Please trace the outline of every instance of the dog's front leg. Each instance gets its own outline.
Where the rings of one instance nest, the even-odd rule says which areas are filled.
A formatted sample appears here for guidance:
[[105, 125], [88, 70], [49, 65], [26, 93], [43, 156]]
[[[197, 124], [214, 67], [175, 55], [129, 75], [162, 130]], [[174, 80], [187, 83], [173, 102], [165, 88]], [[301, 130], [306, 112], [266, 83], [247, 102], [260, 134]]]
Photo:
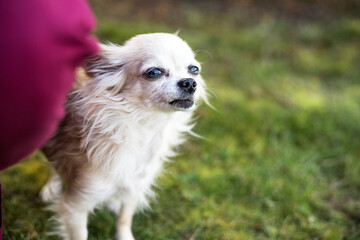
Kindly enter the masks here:
[[88, 234], [87, 225], [88, 217], [88, 213], [93, 209], [94, 203], [87, 199], [92, 199], [91, 196], [84, 196], [77, 194], [71, 194], [69, 189], [61, 196], [59, 203], [59, 208], [57, 212], [58, 213], [60, 226], [59, 230], [62, 231], [63, 239], [68, 240], [87, 240]]
[[132, 202], [126, 202], [122, 204], [118, 217], [117, 222], [117, 240], [134, 240], [131, 229], [133, 216], [136, 209], [136, 201]]
[[78, 212], [73, 212], [68, 215], [65, 215], [66, 218], [65, 223], [67, 230], [68, 236], [68, 240], [87, 240], [88, 235], [87, 226], [87, 222], [88, 212], [86, 211], [76, 211]]

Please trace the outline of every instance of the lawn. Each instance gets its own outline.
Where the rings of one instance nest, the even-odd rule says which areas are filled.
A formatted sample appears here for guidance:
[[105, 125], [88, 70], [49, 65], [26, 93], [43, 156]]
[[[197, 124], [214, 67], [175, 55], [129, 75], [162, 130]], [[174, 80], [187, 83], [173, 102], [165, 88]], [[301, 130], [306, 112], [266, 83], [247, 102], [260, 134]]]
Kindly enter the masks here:
[[[360, 239], [360, 19], [346, 15], [327, 20], [296, 21], [268, 14], [245, 19], [232, 12], [226, 14], [219, 12], [211, 16], [196, 8], [189, 10], [177, 25], [175, 20], [167, 23], [150, 17], [117, 19], [106, 15], [102, 9], [95, 8], [98, 18], [98, 28], [96, 34], [101, 41], [109, 41], [121, 44], [127, 39], [139, 33], [156, 32], [174, 32], [181, 28], [180, 34], [197, 52], [197, 58], [202, 62], [203, 76], [207, 82], [215, 110], [203, 104], [197, 111], [198, 121], [195, 131], [206, 139], [190, 137], [188, 142], [178, 150], [179, 156], [165, 166], [166, 172], [159, 178], [156, 199], [151, 205], [152, 209], [135, 215], [133, 230], [136, 239], [292, 239]], [[0, 174], [4, 197], [4, 239], [12, 240], [27, 239], [59, 239], [47, 236], [46, 232], [51, 230], [50, 213], [45, 210], [38, 193], [50, 174], [43, 154], [37, 152], [32, 157]], [[105, 209], [100, 209], [90, 216], [89, 239], [115, 239], [115, 217]]]

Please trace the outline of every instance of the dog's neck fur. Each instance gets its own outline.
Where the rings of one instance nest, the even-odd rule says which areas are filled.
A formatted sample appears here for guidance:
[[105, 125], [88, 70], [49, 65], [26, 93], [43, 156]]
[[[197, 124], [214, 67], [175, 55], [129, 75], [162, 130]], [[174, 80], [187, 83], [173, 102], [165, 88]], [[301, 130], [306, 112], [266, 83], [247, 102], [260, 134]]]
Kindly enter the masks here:
[[[119, 170], [117, 166], [118, 159], [125, 158], [149, 158], [143, 161], [150, 161], [154, 158], [163, 160], [167, 160], [168, 157], [174, 156], [173, 147], [181, 144], [184, 140], [183, 133], [190, 133], [193, 125], [189, 124], [192, 116], [192, 112], [164, 112], [148, 109], [135, 103], [128, 99], [126, 95], [110, 96], [102, 95], [94, 98], [90, 84], [86, 87], [74, 92], [68, 103], [68, 108], [76, 108], [75, 114], [83, 121], [81, 132], [82, 132], [82, 148], [87, 150], [87, 158], [94, 166], [102, 168], [107, 172], [113, 172], [117, 175]], [[141, 150], [144, 148], [150, 148], [153, 156], [127, 156], [125, 152], [150, 152]], [[132, 161], [140, 161], [140, 159], [135, 159]], [[102, 142], [101, 146], [98, 142]]]

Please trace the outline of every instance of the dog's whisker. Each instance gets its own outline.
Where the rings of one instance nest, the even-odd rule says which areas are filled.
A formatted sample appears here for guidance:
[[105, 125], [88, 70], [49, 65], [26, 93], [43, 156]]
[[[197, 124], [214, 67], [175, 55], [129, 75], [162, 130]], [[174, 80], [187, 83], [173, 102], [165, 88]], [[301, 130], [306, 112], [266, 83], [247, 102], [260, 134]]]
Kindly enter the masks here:
[[210, 52], [206, 50], [196, 50], [194, 51], [196, 54], [200, 52], [200, 53], [203, 52], [207, 54], [208, 54], [208, 55], [212, 60], [214, 58], [212, 54]]

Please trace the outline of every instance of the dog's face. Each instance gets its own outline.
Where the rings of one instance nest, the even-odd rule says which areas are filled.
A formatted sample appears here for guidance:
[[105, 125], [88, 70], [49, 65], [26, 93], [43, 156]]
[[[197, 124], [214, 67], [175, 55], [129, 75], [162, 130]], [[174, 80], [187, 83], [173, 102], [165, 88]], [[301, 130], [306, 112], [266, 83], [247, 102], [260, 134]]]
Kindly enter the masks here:
[[198, 99], [206, 99], [205, 84], [200, 75], [201, 68], [199, 63], [195, 59], [194, 53], [186, 43], [176, 35], [161, 33], [139, 35], [126, 42], [124, 46], [108, 45], [102, 45], [102, 53], [98, 56], [90, 60], [86, 68], [89, 74], [93, 76], [104, 87], [104, 91], [110, 91], [114, 95], [120, 95], [125, 96], [133, 101], [149, 108], [159, 109], [164, 111], [173, 110], [186, 110], [194, 108]]

